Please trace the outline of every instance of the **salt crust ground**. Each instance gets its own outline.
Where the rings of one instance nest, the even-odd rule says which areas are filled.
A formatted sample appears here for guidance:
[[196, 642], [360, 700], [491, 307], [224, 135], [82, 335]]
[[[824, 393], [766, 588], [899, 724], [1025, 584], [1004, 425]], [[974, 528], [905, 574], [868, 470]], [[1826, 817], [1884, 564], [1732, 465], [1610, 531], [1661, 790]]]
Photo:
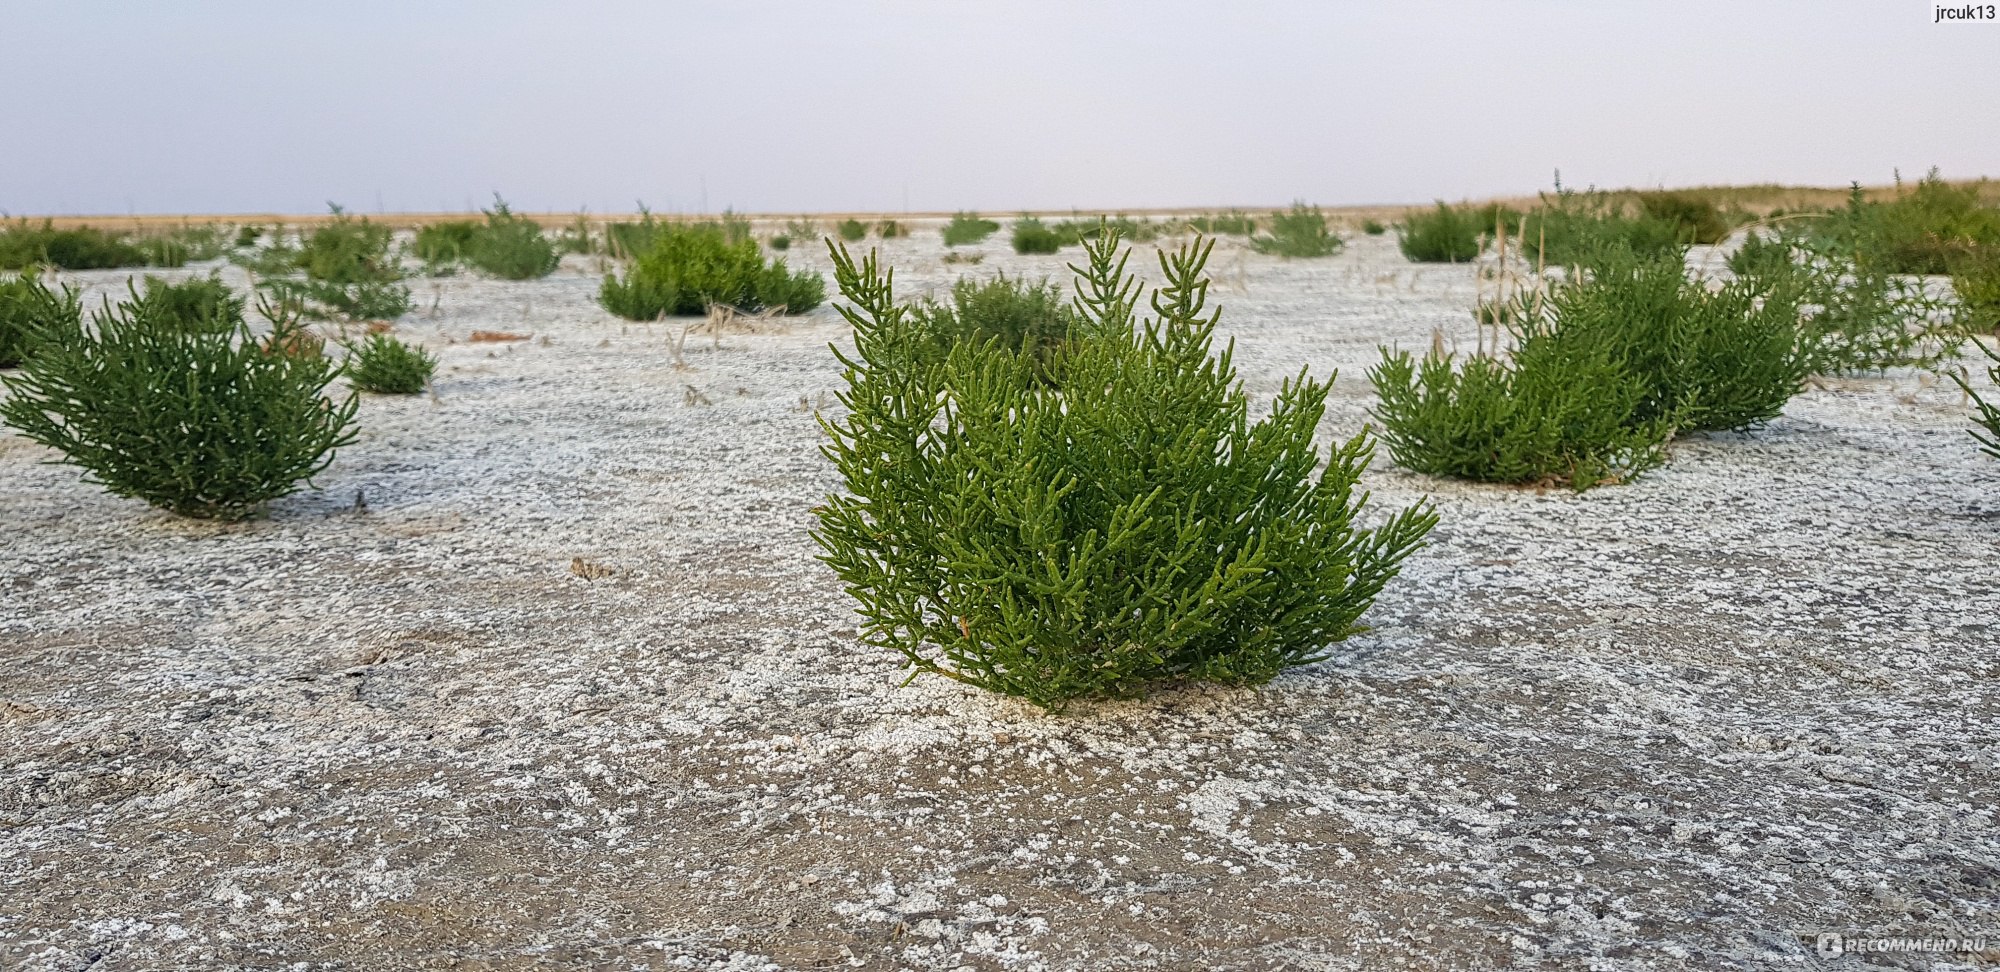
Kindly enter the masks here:
[[[765, 333], [690, 338], [687, 371], [672, 367], [661, 328], [624, 325], [595, 307], [592, 269], [577, 258], [542, 282], [423, 281], [400, 331], [443, 355], [437, 398], [368, 398], [360, 438], [309, 490], [242, 526], [184, 522], [102, 493], [19, 436], [0, 439], [0, 967], [40, 970], [562, 968], [675, 969], [1697, 969], [1957, 967], [1964, 957], [1818, 959], [1801, 934], [2000, 935], [1998, 463], [1976, 453], [1960, 396], [1905, 373], [1815, 386], [1766, 430], [1690, 440], [1643, 482], [1582, 494], [1437, 482], [1379, 464], [1369, 483], [1384, 506], [1433, 496], [1444, 523], [1336, 658], [1252, 690], [1189, 689], [1055, 716], [934, 679], [901, 688], [893, 658], [856, 646], [851, 608], [808, 542], [809, 508], [834, 485], [810, 409], [834, 406], [841, 324], [828, 308]], [[1434, 328], [1469, 346], [1472, 270], [1404, 264], [1390, 239], [1360, 237], [1338, 258], [1294, 263], [1218, 248], [1218, 295], [1248, 388], [1265, 398], [1301, 366], [1341, 372], [1324, 435], [1351, 435], [1366, 422], [1366, 368], [1378, 343], [1427, 346]], [[1065, 257], [1014, 257], [996, 237], [973, 268], [943, 266], [934, 232], [885, 246], [906, 295], [946, 286], [959, 272], [1058, 275]], [[473, 329], [531, 332], [532, 342], [467, 343]], [[577, 556], [617, 571], [593, 582], [571, 574]], [[122, 290], [124, 273], [91, 273], [94, 292]]]

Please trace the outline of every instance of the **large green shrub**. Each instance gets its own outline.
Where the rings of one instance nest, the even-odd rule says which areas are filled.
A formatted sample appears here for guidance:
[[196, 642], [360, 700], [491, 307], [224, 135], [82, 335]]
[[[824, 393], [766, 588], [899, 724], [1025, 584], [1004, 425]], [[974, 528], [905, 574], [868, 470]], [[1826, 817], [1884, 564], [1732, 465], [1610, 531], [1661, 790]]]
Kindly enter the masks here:
[[19, 367], [44, 335], [63, 333], [78, 326], [81, 315], [80, 290], [71, 286], [55, 288], [43, 282], [34, 273], [26, 273], [0, 279], [0, 370]]
[[837, 233], [843, 241], [854, 242], [864, 239], [868, 232], [868, 225], [860, 220], [849, 217], [837, 224]]
[[485, 223], [478, 227], [467, 248], [465, 256], [467, 262], [487, 275], [510, 280], [536, 279], [552, 273], [560, 262], [560, 252], [535, 221], [515, 215], [503, 200], [496, 196], [494, 208], [485, 212]]
[[344, 366], [345, 373], [351, 385], [362, 391], [381, 394], [413, 395], [422, 392], [429, 382], [439, 360], [423, 349], [405, 343], [384, 333], [373, 333], [362, 340], [348, 345], [348, 358]]
[[376, 282], [392, 282], [402, 278], [402, 270], [391, 250], [393, 232], [389, 227], [349, 216], [339, 206], [333, 206], [333, 219], [303, 234], [297, 260], [298, 267], [313, 281], [343, 285]]
[[1356, 484], [1371, 450], [1364, 436], [1337, 447], [1323, 469], [1313, 443], [1328, 387], [1303, 375], [1285, 384], [1269, 417], [1254, 423], [1227, 351], [1211, 354], [1215, 316], [1205, 310], [1204, 245], [1160, 255], [1164, 286], [1151, 297], [1158, 320], [1134, 321], [1136, 290], [1112, 233], [1086, 243], [1088, 263], [1079, 283], [1078, 330], [1050, 362], [1054, 381], [1045, 381], [1034, 360], [996, 342], [956, 344], [944, 362], [934, 361], [871, 255], [858, 266], [843, 248], [833, 256], [856, 342], [852, 355], [835, 350], [846, 369], [845, 418], [824, 424], [847, 489], [817, 509], [822, 555], [859, 603], [867, 643], [901, 652], [908, 666], [1056, 709], [1075, 697], [1137, 696], [1156, 684], [1183, 679], [1256, 684], [1291, 666], [1322, 659], [1330, 645], [1360, 630], [1356, 621], [1435, 522], [1423, 506], [1402, 510], [1373, 531], [1356, 529]]
[[1439, 200], [1433, 210], [1412, 212], [1406, 216], [1399, 229], [1399, 247], [1405, 257], [1414, 262], [1449, 263], [1469, 262], [1477, 258], [1483, 247], [1482, 233], [1492, 230], [1491, 223], [1482, 228], [1479, 211], [1472, 208], [1452, 207]]
[[1000, 229], [1000, 224], [970, 212], [957, 212], [942, 231], [943, 241], [947, 247], [975, 244], [983, 241]]
[[1038, 217], [1022, 216], [1013, 223], [1010, 242], [1016, 253], [1025, 255], [1034, 254], [1052, 254], [1058, 252], [1065, 243], [1064, 236], [1043, 223]]
[[1813, 225], [1814, 234], [1836, 249], [1850, 253], [1862, 269], [1893, 274], [1940, 275], [1950, 273], [1954, 265], [1980, 247], [2000, 247], [2000, 209], [1981, 204], [1977, 188], [1947, 184], [1933, 168], [1914, 188], [1882, 203], [1867, 200], [1857, 185], [1846, 208]]
[[712, 224], [687, 225], [662, 225], [654, 232], [651, 248], [634, 261], [623, 279], [607, 274], [600, 291], [600, 303], [615, 315], [634, 320], [651, 320], [664, 316], [701, 314], [716, 303], [744, 310], [780, 308], [795, 315], [811, 310], [824, 300], [824, 280], [817, 272], [804, 270], [792, 273], [781, 258], [766, 262], [756, 242], [747, 236], [733, 241], [723, 227]]
[[10, 394], [0, 405], [0, 417], [31, 439], [54, 448], [116, 495], [134, 497], [181, 515], [230, 519], [251, 515], [269, 500], [289, 494], [330, 462], [335, 449], [353, 440], [354, 398], [335, 404], [321, 394], [338, 371], [331, 360], [313, 350], [311, 341], [294, 341], [295, 324], [281, 319], [272, 338], [260, 342], [241, 321], [229, 329], [190, 329], [151, 306], [126, 304], [96, 313], [91, 327], [71, 326], [42, 342], [17, 375], [0, 376]]
[[1889, 272], [1878, 262], [1871, 263], [1848, 245], [1817, 232], [1788, 232], [1759, 245], [1763, 252], [1731, 259], [1731, 269], [1760, 290], [1783, 296], [1799, 308], [1800, 326], [1814, 343], [1814, 372], [1829, 374], [1851, 374], [1900, 367], [1934, 368], [1957, 357], [1966, 334], [1967, 319], [1918, 279]]
[[1331, 255], [1341, 249], [1343, 241], [1329, 230], [1324, 216], [1318, 206], [1309, 206], [1301, 201], [1294, 204], [1290, 211], [1272, 215], [1269, 233], [1251, 238], [1251, 245], [1257, 252], [1291, 258], [1311, 258]]

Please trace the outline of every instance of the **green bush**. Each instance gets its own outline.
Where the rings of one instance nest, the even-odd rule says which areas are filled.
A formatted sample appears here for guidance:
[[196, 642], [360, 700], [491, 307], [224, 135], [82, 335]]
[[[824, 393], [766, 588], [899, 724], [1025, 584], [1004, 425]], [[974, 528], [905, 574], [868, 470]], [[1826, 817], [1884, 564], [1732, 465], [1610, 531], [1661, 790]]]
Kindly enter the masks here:
[[[1971, 399], [1979, 412], [1974, 421], [1984, 430], [1971, 433], [1986, 454], [2000, 460], [2000, 403], [1989, 402], [1975, 392], [1964, 376], [1953, 374], [1953, 378]], [[1974, 341], [1975, 346], [1995, 363], [1988, 370], [1989, 381], [2000, 386], [2000, 356], [1982, 342]]]
[[654, 235], [652, 248], [634, 261], [623, 279], [607, 275], [600, 291], [600, 303], [615, 315], [634, 320], [651, 320], [665, 316], [702, 314], [715, 303], [748, 311], [778, 306], [795, 315], [809, 311], [824, 300], [824, 279], [814, 271], [790, 272], [781, 258], [766, 263], [754, 239], [731, 240], [727, 231], [714, 223], [660, 227]]
[[11, 369], [19, 366], [43, 337], [77, 328], [81, 318], [80, 292], [76, 287], [65, 286], [58, 290], [42, 282], [34, 273], [26, 273], [0, 280], [0, 369]]
[[0, 227], [0, 270], [20, 270], [42, 265], [71, 270], [80, 270], [140, 266], [147, 265], [147, 254], [123, 235], [91, 227], [56, 230], [49, 220], [38, 226], [21, 220]]
[[635, 222], [608, 223], [605, 228], [605, 247], [610, 256], [620, 259], [631, 259], [650, 250], [662, 224], [655, 220], [649, 210], [641, 203], [639, 207], [640, 219]]
[[261, 227], [253, 225], [245, 225], [238, 228], [233, 243], [234, 248], [241, 249], [253, 247], [264, 234], [265, 230]]
[[1369, 218], [1364, 220], [1361, 228], [1364, 234], [1371, 236], [1379, 236], [1386, 233], [1387, 227], [1377, 219]]
[[1412, 211], [1404, 218], [1399, 231], [1399, 248], [1405, 257], [1414, 262], [1441, 263], [1464, 263], [1476, 259], [1483, 248], [1480, 217], [1477, 209], [1452, 207], [1439, 200], [1431, 211]]
[[1727, 260], [1727, 266], [1734, 275], [1740, 277], [1766, 277], [1789, 273], [1796, 258], [1795, 247], [1777, 236], [1752, 232]]
[[2000, 247], [2000, 209], [1981, 205], [1976, 188], [1949, 185], [1934, 168], [1913, 189], [1885, 202], [1867, 202], [1857, 185], [1846, 208], [1812, 226], [1815, 235], [1831, 248], [1850, 253], [1861, 269], [1894, 274], [1940, 275], [1950, 273], [1953, 266], [1979, 248]]
[[1075, 698], [1139, 696], [1158, 684], [1186, 679], [1257, 685], [1286, 668], [1325, 658], [1330, 645], [1362, 629], [1355, 622], [1436, 521], [1423, 506], [1402, 510], [1374, 530], [1358, 530], [1355, 486], [1371, 450], [1364, 436], [1335, 449], [1323, 472], [1313, 442], [1329, 387], [1305, 376], [1286, 382], [1269, 417], [1255, 423], [1227, 352], [1211, 354], [1215, 316], [1204, 311], [1206, 245], [1160, 256], [1164, 285], [1151, 299], [1160, 319], [1134, 329], [1135, 280], [1125, 275], [1115, 232], [1087, 242], [1078, 331], [1051, 362], [1057, 381], [1044, 382], [1033, 360], [995, 342], [958, 344], [942, 364], [929, 358], [871, 254], [859, 267], [843, 249], [835, 252], [836, 275], [856, 337], [853, 355], [835, 351], [846, 368], [845, 419], [824, 425], [847, 491], [816, 509], [822, 555], [859, 603], [867, 643], [900, 652], [909, 667], [1056, 709]]
[[788, 251], [792, 242], [790, 235], [780, 234], [770, 237], [767, 243], [770, 249], [780, 252]]
[[1381, 400], [1375, 416], [1385, 425], [1384, 438], [1397, 462], [1416, 471], [1488, 481], [1564, 483], [1576, 489], [1629, 480], [1664, 460], [1663, 443], [1677, 431], [1746, 429], [1778, 416], [1812, 369], [1817, 348], [1797, 326], [1799, 311], [1792, 295], [1770, 292], [1754, 281], [1736, 281], [1715, 290], [1687, 278], [1679, 256], [1607, 263], [1584, 279], [1518, 299], [1501, 315], [1516, 334], [1511, 362], [1477, 356], [1455, 371], [1448, 357], [1434, 352], [1418, 365], [1407, 353], [1388, 351], [1371, 375]]
[[480, 229], [480, 224], [472, 220], [449, 220], [425, 225], [418, 229], [411, 244], [411, 253], [426, 265], [426, 271], [434, 275], [464, 262]]
[[1488, 482], [1564, 485], [1580, 491], [1598, 485], [1628, 481], [1661, 463], [1670, 429], [1663, 424], [1634, 425], [1630, 417], [1650, 388], [1601, 348], [1581, 347], [1543, 339], [1522, 341], [1510, 363], [1489, 357], [1472, 357], [1455, 370], [1451, 357], [1433, 352], [1417, 364], [1407, 352], [1383, 351], [1383, 360], [1369, 373], [1380, 399], [1373, 414], [1383, 425], [1382, 438], [1398, 465], [1422, 473]]
[[1063, 234], [1052, 229], [1035, 216], [1023, 216], [1016, 220], [1012, 227], [1010, 242], [1016, 253], [1025, 255], [1032, 254], [1051, 254], [1059, 252], [1065, 241]]
[[176, 321], [188, 329], [230, 330], [242, 323], [246, 302], [245, 297], [236, 294], [215, 272], [206, 277], [192, 277], [176, 283], [151, 275], [145, 276], [143, 292], [133, 291], [131, 303], [146, 311], [146, 315], [164, 321]]
[[489, 276], [510, 280], [537, 279], [551, 274], [559, 264], [561, 254], [535, 221], [513, 214], [503, 199], [496, 195], [494, 208], [484, 211], [485, 221], [475, 233], [465, 254], [466, 262]]
[[1977, 248], [1954, 263], [1951, 275], [1953, 290], [1960, 303], [1962, 323], [1966, 332], [2000, 334], [2000, 246]]
[[983, 241], [995, 233], [1000, 229], [1000, 224], [970, 212], [957, 212], [942, 231], [943, 241], [947, 247], [975, 244]]
[[590, 255], [600, 252], [602, 245], [599, 235], [593, 232], [587, 214], [580, 212], [574, 218], [556, 237], [554, 243], [559, 253], [568, 253]]
[[1524, 254], [1552, 266], [1593, 267], [1605, 261], [1618, 261], [1628, 258], [1651, 259], [1684, 252], [1679, 224], [1658, 218], [1628, 215], [1613, 197], [1603, 192], [1580, 193], [1559, 188], [1553, 197], [1545, 195], [1540, 207], [1522, 216], [1519, 233]]
[[1734, 224], [1709, 194], [1691, 190], [1660, 190], [1637, 193], [1637, 201], [1644, 218], [1672, 225], [1675, 229], [1675, 237], [1680, 243], [1711, 245], [1721, 243], [1734, 230]]
[[1814, 372], [1828, 374], [1851, 374], [1900, 367], [1934, 368], [1957, 357], [1966, 335], [1966, 319], [1945, 301], [1930, 293], [1923, 281], [1892, 273], [1839, 242], [1815, 232], [1776, 237], [1768, 246], [1784, 251], [1731, 263], [1745, 280], [1761, 290], [1783, 295], [1799, 308], [1801, 328], [1814, 343]]
[[955, 344], [997, 342], [1000, 347], [1031, 356], [1044, 368], [1072, 333], [1076, 315], [1059, 289], [1050, 283], [1032, 284], [1002, 276], [984, 283], [962, 279], [953, 286], [950, 302], [920, 301], [909, 310], [914, 329], [933, 350], [936, 360], [944, 361]]
[[96, 313], [91, 327], [73, 326], [42, 342], [17, 375], [0, 376], [9, 394], [0, 405], [0, 417], [33, 440], [61, 451], [65, 459], [116, 495], [134, 497], [181, 515], [233, 519], [251, 515], [269, 501], [293, 492], [330, 462], [334, 450], [352, 441], [356, 400], [334, 403], [321, 395], [337, 371], [331, 360], [318, 353], [291, 353], [296, 325], [280, 320], [273, 338], [260, 343], [242, 322], [227, 330], [188, 329], [151, 306], [125, 304]]
[[413, 303], [409, 287], [394, 282], [364, 281], [344, 285], [324, 281], [277, 278], [261, 282], [259, 287], [268, 291], [280, 301], [299, 305], [307, 316], [321, 319], [378, 320], [393, 321], [409, 311]]
[[302, 238], [297, 264], [310, 280], [341, 285], [388, 282], [402, 279], [401, 268], [391, 251], [393, 232], [389, 227], [350, 217], [338, 206], [332, 206], [333, 219], [305, 233]]
[[230, 254], [227, 258], [229, 262], [258, 277], [276, 277], [298, 272], [302, 258], [300, 249], [283, 234], [273, 232], [270, 237], [270, 242], [264, 247]]
[[384, 333], [374, 333], [359, 342], [347, 344], [348, 356], [344, 369], [349, 382], [357, 389], [370, 393], [408, 395], [419, 394], [428, 385], [439, 360], [423, 349], [405, 343]]
[[1271, 218], [1269, 234], [1252, 237], [1251, 246], [1260, 253], [1291, 258], [1308, 258], [1328, 256], [1340, 250], [1344, 244], [1340, 238], [1329, 231], [1325, 218], [1318, 206], [1307, 206], [1303, 201], [1295, 203], [1289, 212], [1276, 214]]
[[837, 226], [837, 232], [841, 239], [848, 242], [860, 241], [866, 237], [868, 230], [867, 224], [857, 219], [850, 218], [840, 222]]
[[906, 237], [910, 234], [908, 228], [902, 225], [898, 221], [891, 219], [886, 219], [879, 222], [876, 226], [876, 233], [880, 239], [890, 239]]

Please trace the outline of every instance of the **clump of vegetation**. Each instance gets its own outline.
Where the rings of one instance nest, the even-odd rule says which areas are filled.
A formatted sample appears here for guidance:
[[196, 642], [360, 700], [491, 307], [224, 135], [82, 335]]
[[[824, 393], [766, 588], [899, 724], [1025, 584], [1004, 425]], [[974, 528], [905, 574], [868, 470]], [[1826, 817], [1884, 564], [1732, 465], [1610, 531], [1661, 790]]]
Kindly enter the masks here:
[[1361, 228], [1365, 235], [1374, 236], [1384, 235], [1387, 229], [1386, 225], [1379, 221], [1373, 218], [1368, 218], [1363, 221]]
[[515, 215], [503, 200], [496, 196], [494, 209], [484, 211], [485, 221], [473, 236], [465, 254], [466, 262], [490, 276], [510, 280], [538, 279], [552, 273], [560, 262], [560, 252], [535, 221]]
[[1319, 208], [1296, 201], [1289, 212], [1272, 216], [1269, 234], [1251, 237], [1251, 245], [1257, 252], [1291, 258], [1308, 258], [1328, 256], [1342, 248], [1344, 242], [1329, 230], [1324, 216]]
[[479, 222], [471, 220], [448, 220], [422, 226], [417, 231], [411, 244], [411, 253], [424, 263], [427, 274], [436, 275], [449, 272], [465, 261], [480, 228]]
[[1065, 241], [1063, 234], [1052, 229], [1035, 216], [1022, 216], [1013, 223], [1010, 242], [1016, 253], [1025, 255], [1032, 254], [1051, 254], [1059, 252]]
[[1562, 484], [1578, 489], [1632, 479], [1664, 459], [1664, 442], [1677, 432], [1748, 429], [1777, 416], [1811, 371], [1816, 348], [1797, 326], [1798, 308], [1789, 295], [1764, 291], [1755, 281], [1739, 280], [1715, 290], [1687, 278], [1678, 253], [1669, 257], [1604, 263], [1583, 279], [1517, 298], [1500, 318], [1512, 327], [1517, 341], [1510, 361], [1479, 355], [1455, 370], [1449, 357], [1435, 350], [1419, 365], [1405, 352], [1389, 352], [1371, 374], [1381, 398], [1376, 414], [1395, 460], [1416, 471], [1487, 481]]
[[791, 237], [786, 234], [777, 234], [769, 238], [767, 244], [772, 250], [781, 252], [788, 251], [792, 243]]
[[1696, 190], [1659, 190], [1638, 193], [1636, 198], [1642, 215], [1646, 219], [1672, 225], [1675, 231], [1675, 239], [1684, 244], [1714, 245], [1723, 242], [1737, 225], [1721, 208], [1712, 195]]
[[957, 212], [942, 231], [943, 241], [947, 247], [976, 244], [985, 240], [1000, 229], [1000, 224], [970, 212]]
[[950, 265], [963, 264], [980, 264], [983, 260], [985, 254], [977, 253], [969, 253], [953, 250], [947, 252], [941, 259], [942, 263]]
[[662, 226], [655, 232], [651, 248], [635, 260], [623, 279], [608, 274], [600, 290], [600, 303], [615, 315], [634, 320], [651, 320], [666, 316], [703, 314], [711, 305], [722, 304], [749, 311], [775, 307], [796, 315], [811, 310], [824, 300], [824, 280], [816, 271], [791, 272], [780, 258], [766, 263], [756, 242], [749, 238], [731, 239], [726, 229], [715, 224], [694, 224], [683, 226]]
[[409, 287], [394, 282], [364, 281], [345, 285], [308, 279], [276, 278], [260, 282], [260, 288], [272, 294], [279, 302], [297, 305], [306, 316], [318, 319], [378, 320], [391, 321], [407, 313], [413, 304]]
[[1965, 313], [1929, 291], [1922, 280], [1894, 274], [1817, 231], [1784, 233], [1757, 243], [1760, 251], [1740, 252], [1731, 259], [1731, 269], [1758, 289], [1783, 296], [1799, 309], [1800, 327], [1814, 344], [1814, 372], [1826, 374], [1851, 374], [1900, 367], [1934, 368], [1957, 357], [1967, 334]]
[[943, 362], [957, 344], [996, 342], [1001, 348], [1033, 357], [1043, 368], [1068, 339], [1075, 325], [1076, 315], [1059, 290], [1047, 282], [1037, 285], [1001, 276], [985, 283], [962, 279], [953, 286], [949, 302], [921, 301], [909, 310], [915, 331], [932, 350], [936, 360]]
[[361, 391], [380, 394], [414, 395], [422, 392], [429, 383], [439, 360], [424, 349], [403, 342], [385, 333], [374, 333], [359, 342], [348, 344], [348, 359], [343, 369], [350, 383]]
[[1257, 231], [1257, 222], [1254, 217], [1239, 211], [1232, 210], [1226, 213], [1202, 215], [1188, 218], [1187, 227], [1194, 232], [1206, 236], [1228, 235], [1241, 236], [1250, 236]]
[[639, 204], [640, 219], [634, 222], [608, 223], [605, 227], [605, 249], [610, 256], [619, 259], [630, 259], [649, 250], [662, 224], [654, 218], [650, 211], [644, 204]]
[[1399, 230], [1399, 248], [1405, 257], [1414, 262], [1445, 263], [1464, 263], [1476, 259], [1483, 248], [1482, 235], [1491, 224], [1482, 229], [1480, 210], [1469, 207], [1459, 208], [1437, 201], [1433, 210], [1412, 212], [1405, 217]]
[[599, 253], [602, 248], [600, 236], [593, 232], [587, 214], [579, 212], [570, 223], [555, 237], [554, 244], [558, 252], [588, 255]]
[[254, 225], [243, 225], [238, 228], [233, 243], [234, 248], [241, 249], [253, 247], [265, 233], [265, 228]]
[[[407, 312], [411, 305], [410, 289], [401, 284], [402, 267], [392, 250], [393, 232], [387, 227], [349, 216], [337, 205], [332, 207], [334, 219], [303, 234], [296, 250], [275, 242], [261, 256], [236, 260], [241, 266], [271, 275], [257, 284], [284, 304], [297, 306], [310, 317], [391, 320]], [[304, 279], [281, 275], [303, 271]]]
[[1752, 232], [1738, 248], [1727, 259], [1726, 263], [1732, 274], [1739, 277], [1766, 276], [1788, 273], [1797, 259], [1795, 248], [1789, 243], [1775, 235]]
[[36, 274], [29, 272], [0, 280], [0, 369], [10, 369], [20, 366], [43, 336], [64, 332], [79, 325], [81, 315], [80, 290], [67, 285], [58, 289], [40, 280]]
[[1056, 709], [1077, 698], [1137, 696], [1162, 683], [1185, 680], [1257, 685], [1286, 668], [1324, 658], [1329, 645], [1361, 630], [1357, 620], [1436, 521], [1422, 506], [1404, 509], [1373, 530], [1358, 529], [1356, 484], [1371, 450], [1363, 436], [1335, 449], [1323, 469], [1313, 441], [1329, 387], [1302, 374], [1284, 385], [1268, 418], [1255, 422], [1226, 350], [1213, 354], [1214, 313], [1206, 311], [1205, 244], [1160, 255], [1164, 286], [1150, 300], [1158, 319], [1134, 321], [1138, 290], [1112, 233], [1090, 241], [1078, 288], [1078, 328], [1050, 362], [1051, 382], [1033, 360], [995, 342], [956, 344], [943, 364], [931, 360], [871, 254], [859, 265], [843, 250], [835, 250], [836, 279], [852, 306], [841, 309], [856, 331], [853, 355], [836, 350], [847, 370], [846, 418], [824, 425], [847, 491], [819, 506], [815, 540], [860, 607], [867, 643], [900, 652], [909, 667]]
[[1518, 234], [1524, 250], [1531, 257], [1549, 265], [1588, 268], [1629, 258], [1654, 259], [1685, 252], [1680, 225], [1666, 219], [1629, 214], [1614, 196], [1600, 191], [1578, 192], [1558, 187], [1553, 196], [1543, 195], [1541, 206], [1522, 216]]
[[880, 239], [889, 239], [907, 237], [909, 233], [908, 228], [893, 219], [884, 219], [876, 224], [876, 233]]
[[49, 266], [71, 270], [103, 269], [146, 265], [148, 255], [124, 235], [92, 227], [56, 229], [51, 221], [45, 221], [39, 226], [20, 220], [0, 227], [0, 270], [21, 270], [37, 266]]
[[238, 519], [252, 514], [270, 500], [290, 494], [330, 463], [334, 450], [352, 441], [356, 399], [334, 403], [322, 394], [338, 370], [324, 355], [283, 353], [297, 320], [280, 316], [271, 340], [259, 342], [242, 321], [227, 329], [192, 329], [146, 305], [122, 304], [94, 314], [91, 327], [68, 327], [41, 344], [17, 375], [0, 376], [8, 392], [0, 416], [32, 440], [54, 448], [108, 490], [185, 516]]
[[2000, 335], [2000, 247], [1981, 247], [1954, 262], [1951, 275], [1952, 286], [1960, 304], [1962, 322], [1967, 333], [1986, 333]]
[[1864, 269], [1896, 274], [1940, 275], [1950, 273], [1955, 265], [1980, 249], [2000, 247], [2000, 209], [1982, 205], [1975, 187], [1947, 184], [1933, 168], [1910, 192], [1902, 192], [1887, 202], [1868, 201], [1858, 186], [1852, 190], [1847, 208], [1813, 224], [1813, 234], [1831, 247], [1852, 254], [1856, 263]]
[[391, 250], [393, 232], [389, 227], [348, 216], [340, 206], [331, 206], [334, 219], [303, 234], [297, 259], [299, 268], [310, 280], [342, 285], [369, 282], [388, 282], [402, 279], [402, 271]]
[[837, 233], [843, 241], [856, 242], [865, 238], [868, 231], [868, 225], [857, 219], [850, 218], [842, 221], [837, 225]]
[[176, 283], [150, 274], [144, 277], [144, 292], [134, 291], [130, 302], [148, 316], [164, 321], [178, 322], [186, 329], [231, 330], [242, 323], [247, 299], [235, 293], [215, 272], [205, 277], [192, 277]]

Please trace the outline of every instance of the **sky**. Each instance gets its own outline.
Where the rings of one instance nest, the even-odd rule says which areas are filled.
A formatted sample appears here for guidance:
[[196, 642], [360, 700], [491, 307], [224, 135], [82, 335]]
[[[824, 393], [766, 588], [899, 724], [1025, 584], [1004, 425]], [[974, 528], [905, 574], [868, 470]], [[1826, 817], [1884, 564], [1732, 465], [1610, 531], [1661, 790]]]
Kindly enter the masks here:
[[658, 212], [986, 211], [1404, 203], [1529, 194], [1552, 185], [1667, 187], [1718, 183], [1873, 184], [1939, 167], [1951, 179], [2000, 173], [2000, 22], [1935, 22], [1930, 0], [1458, 2], [903, 0], [680, 2], [376, 2], [1, 0], [0, 210], [11, 214], [310, 213], [338, 201], [354, 212], [470, 210], [501, 194], [518, 210], [630, 212], [642, 201]]

